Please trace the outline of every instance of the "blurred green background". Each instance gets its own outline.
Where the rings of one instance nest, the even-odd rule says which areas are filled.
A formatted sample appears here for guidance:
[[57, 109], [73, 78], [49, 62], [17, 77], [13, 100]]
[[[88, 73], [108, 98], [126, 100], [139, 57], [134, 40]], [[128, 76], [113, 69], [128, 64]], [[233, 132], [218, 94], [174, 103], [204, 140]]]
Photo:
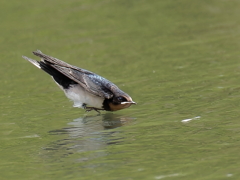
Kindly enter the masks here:
[[[54, 0], [44, 1], [14, 0], [10, 1], [2, 0], [0, 4], [0, 48], [1, 52], [0, 67], [0, 133], [0, 179], [90, 179], [118, 180], [161, 179], [210, 179], [239, 179], [240, 157], [239, 153], [240, 139], [240, 90], [239, 86], [240, 74], [240, 1], [214, 0], [193, 1], [189, 0], [170, 0], [166, 1], [148, 0], [78, 0], [59, 1]], [[94, 112], [86, 113], [81, 109], [73, 108], [71, 103], [46, 73], [42, 72], [23, 59], [22, 55], [37, 59], [31, 52], [37, 50], [98, 74], [113, 82], [130, 95], [138, 104], [127, 109], [112, 113], [103, 112], [99, 117]]]

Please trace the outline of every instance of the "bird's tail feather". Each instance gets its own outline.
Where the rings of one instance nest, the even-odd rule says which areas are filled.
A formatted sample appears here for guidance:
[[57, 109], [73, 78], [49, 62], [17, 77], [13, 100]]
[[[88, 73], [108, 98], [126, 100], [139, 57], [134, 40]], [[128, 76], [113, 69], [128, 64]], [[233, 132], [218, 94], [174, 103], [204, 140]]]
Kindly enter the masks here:
[[31, 63], [40, 69], [41, 69], [40, 64], [38, 61], [32, 59], [25, 56], [22, 56], [23, 58]]
[[56, 83], [60, 85], [65, 89], [66, 89], [72, 84], [78, 84], [72, 80], [57, 70], [51, 66], [51, 64], [43, 60], [39, 61], [34, 60], [25, 56], [21, 56], [25, 59], [31, 63], [35, 66], [49, 74], [49, 75], [53, 77], [53, 78], [56, 82]]

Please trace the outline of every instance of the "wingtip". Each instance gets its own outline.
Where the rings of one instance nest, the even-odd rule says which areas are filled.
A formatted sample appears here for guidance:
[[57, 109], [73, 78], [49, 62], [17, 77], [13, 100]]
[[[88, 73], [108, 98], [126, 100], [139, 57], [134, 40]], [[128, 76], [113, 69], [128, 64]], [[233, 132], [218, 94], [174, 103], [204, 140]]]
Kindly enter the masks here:
[[37, 50], [32, 52], [34, 55], [40, 54], [43, 54], [40, 50]]

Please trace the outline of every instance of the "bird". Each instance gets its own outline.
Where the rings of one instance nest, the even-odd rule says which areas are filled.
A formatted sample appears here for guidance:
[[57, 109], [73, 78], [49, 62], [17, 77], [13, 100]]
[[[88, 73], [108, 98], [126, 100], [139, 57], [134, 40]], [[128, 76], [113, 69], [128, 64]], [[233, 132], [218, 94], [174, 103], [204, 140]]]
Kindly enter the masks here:
[[99, 113], [103, 110], [108, 111], [115, 111], [130, 107], [132, 104], [136, 104], [129, 95], [120, 89], [112, 82], [90, 71], [69, 64], [63, 61], [45, 54], [44, 54], [40, 50], [34, 51], [33, 50], [33, 54], [41, 58], [40, 62], [22, 55], [23, 58], [31, 63], [38, 68], [41, 69], [50, 75], [56, 83], [64, 92], [67, 98], [73, 101], [73, 107], [83, 108], [88, 112], [94, 110]]

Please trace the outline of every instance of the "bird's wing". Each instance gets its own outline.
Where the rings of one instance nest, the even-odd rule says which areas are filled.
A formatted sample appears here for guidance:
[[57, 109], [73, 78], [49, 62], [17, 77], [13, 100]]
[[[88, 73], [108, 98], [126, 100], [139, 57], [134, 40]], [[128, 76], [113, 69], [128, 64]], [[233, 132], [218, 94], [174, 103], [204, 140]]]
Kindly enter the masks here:
[[89, 71], [78, 67], [76, 66], [71, 65], [65, 62], [58, 59], [42, 53], [40, 50], [36, 50], [38, 51], [34, 51], [33, 54], [39, 57], [44, 61], [49, 63], [53, 65], [58, 65], [58, 66], [70, 68], [75, 69], [81, 72], [86, 73], [93, 73]]
[[109, 99], [113, 97], [113, 93], [111, 89], [113, 89], [117, 87], [117, 86], [112, 83], [104, 78], [89, 71], [73, 66], [58, 59], [44, 54], [40, 51], [39, 50], [32, 53], [35, 55], [41, 57], [44, 62], [47, 63], [60, 72], [66, 76], [79, 84], [86, 90], [94, 95]]

